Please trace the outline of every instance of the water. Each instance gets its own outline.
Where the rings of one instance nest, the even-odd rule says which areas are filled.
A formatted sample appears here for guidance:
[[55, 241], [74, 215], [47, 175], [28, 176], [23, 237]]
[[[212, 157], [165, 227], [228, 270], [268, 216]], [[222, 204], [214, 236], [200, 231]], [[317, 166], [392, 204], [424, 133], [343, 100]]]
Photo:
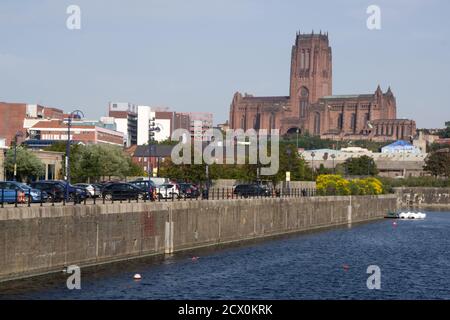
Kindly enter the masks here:
[[[105, 271], [82, 273], [82, 289], [70, 291], [65, 287], [65, 278], [57, 276], [28, 280], [15, 284], [0, 284], [0, 298], [13, 299], [450, 299], [450, 212], [442, 213], [429, 213], [425, 221], [385, 220], [351, 227], [328, 230], [238, 247], [208, 251], [202, 250], [186, 255], [177, 255], [164, 261], [122, 263]], [[369, 276], [366, 272], [368, 265], [378, 265], [381, 270], [381, 290], [368, 290], [366, 283]], [[132, 278], [135, 273], [140, 273], [144, 278], [137, 283]], [[198, 259], [191, 258], [198, 255]]]

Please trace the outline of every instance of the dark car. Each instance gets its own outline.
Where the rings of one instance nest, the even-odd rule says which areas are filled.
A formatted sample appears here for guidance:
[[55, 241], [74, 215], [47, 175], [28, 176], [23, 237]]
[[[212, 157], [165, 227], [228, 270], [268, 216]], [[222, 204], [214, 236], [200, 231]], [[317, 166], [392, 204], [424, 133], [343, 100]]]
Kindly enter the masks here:
[[64, 189], [68, 188], [68, 197], [65, 201], [72, 201], [76, 198], [79, 202], [87, 198], [88, 197], [88, 193], [86, 189], [81, 187], [74, 186], [67, 182], [62, 180], [48, 180], [45, 182], [57, 184], [61, 185]]
[[105, 200], [126, 200], [149, 199], [149, 192], [146, 191], [132, 184], [128, 183], [110, 183], [104, 187], [102, 191], [102, 195]]
[[152, 202], [154, 199], [154, 195], [156, 188], [156, 186], [154, 182], [150, 180], [137, 180], [129, 182], [129, 183], [139, 188], [143, 191], [148, 193]]
[[181, 197], [192, 198], [196, 198], [200, 196], [200, 192], [197, 186], [191, 183], [180, 183], [179, 185], [180, 191], [180, 195]]
[[34, 188], [35, 189], [41, 190], [41, 192], [45, 192], [47, 195], [47, 201], [50, 202], [58, 202], [62, 201], [65, 197], [65, 191], [64, 187], [60, 184], [53, 183], [45, 181], [36, 181], [38, 182], [34, 182], [30, 183], [30, 187]]
[[4, 181], [0, 182], [0, 189], [16, 191], [15, 190], [25, 193], [24, 194], [26, 198], [26, 201], [35, 202], [45, 201], [47, 201], [47, 194], [38, 189], [35, 189], [23, 183], [15, 181]]
[[269, 189], [258, 184], [242, 184], [234, 186], [234, 189], [233, 193], [237, 196], [245, 197], [245, 198], [249, 197], [253, 197], [257, 196], [262, 197], [270, 196], [270, 191]]

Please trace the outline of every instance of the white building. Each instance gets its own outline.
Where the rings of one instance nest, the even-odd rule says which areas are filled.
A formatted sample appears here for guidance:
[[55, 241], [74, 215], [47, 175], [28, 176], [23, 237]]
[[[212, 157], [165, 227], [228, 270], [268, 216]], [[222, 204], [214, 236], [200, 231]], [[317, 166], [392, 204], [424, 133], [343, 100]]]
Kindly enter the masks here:
[[153, 111], [152, 110], [150, 106], [147, 106], [139, 105], [137, 111], [137, 144], [139, 145], [143, 145], [148, 143], [149, 141], [149, 131], [151, 123], [155, 117], [155, 112]]
[[123, 133], [124, 137], [124, 145], [127, 147], [137, 143], [137, 114], [138, 106], [134, 104], [126, 102], [109, 102], [109, 117], [113, 117], [116, 125], [116, 130]]

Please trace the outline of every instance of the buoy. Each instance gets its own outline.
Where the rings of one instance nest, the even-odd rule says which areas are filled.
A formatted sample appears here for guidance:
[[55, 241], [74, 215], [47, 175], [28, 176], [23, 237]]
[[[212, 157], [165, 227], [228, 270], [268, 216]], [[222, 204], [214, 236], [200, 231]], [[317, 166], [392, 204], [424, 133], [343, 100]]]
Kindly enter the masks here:
[[345, 264], [344, 266], [343, 264], [344, 271], [348, 271], [350, 267], [349, 266]]
[[197, 261], [199, 258], [200, 257], [192, 257], [192, 261]]
[[397, 222], [394, 221], [393, 224], [394, 227], [397, 226]]
[[133, 278], [135, 279], [133, 280], [141, 280], [142, 278], [143, 277], [139, 274], [135, 274]]

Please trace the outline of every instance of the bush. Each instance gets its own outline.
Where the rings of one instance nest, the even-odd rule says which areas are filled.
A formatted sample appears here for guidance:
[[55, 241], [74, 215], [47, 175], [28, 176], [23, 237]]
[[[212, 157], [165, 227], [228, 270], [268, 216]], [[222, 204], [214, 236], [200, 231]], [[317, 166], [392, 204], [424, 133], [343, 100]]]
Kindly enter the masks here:
[[316, 181], [317, 193], [324, 196], [337, 195], [377, 195], [381, 194], [386, 193], [387, 190], [379, 179], [371, 177], [369, 178], [348, 180], [339, 175], [320, 175]]

